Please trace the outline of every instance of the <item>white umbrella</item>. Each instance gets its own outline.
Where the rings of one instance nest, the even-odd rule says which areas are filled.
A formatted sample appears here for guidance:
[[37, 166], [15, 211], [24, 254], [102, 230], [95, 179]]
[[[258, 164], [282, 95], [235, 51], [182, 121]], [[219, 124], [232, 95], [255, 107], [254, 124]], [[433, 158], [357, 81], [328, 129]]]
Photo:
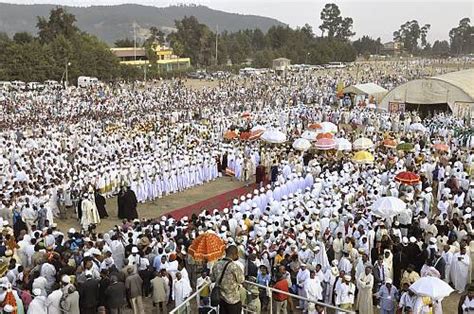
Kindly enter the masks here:
[[357, 150], [366, 150], [370, 149], [374, 147], [374, 143], [368, 138], [366, 138], [362, 137], [354, 141], [353, 146], [354, 149]]
[[261, 125], [258, 125], [254, 126], [251, 130], [251, 132], [261, 131], [265, 131], [266, 129], [266, 127]]
[[418, 132], [425, 132], [426, 130], [426, 128], [420, 123], [415, 123], [411, 124], [409, 128], [411, 130], [409, 131]]
[[369, 103], [367, 106], [368, 109], [376, 109], [376, 104], [374, 103]]
[[298, 138], [300, 139], [296, 139], [292, 145], [293, 148], [300, 151], [304, 151], [308, 150], [311, 146], [311, 144], [309, 140], [302, 138]]
[[405, 211], [406, 209], [406, 204], [400, 199], [396, 197], [389, 196], [387, 197], [382, 197], [375, 202], [372, 206], [372, 214], [380, 216], [383, 218], [388, 218], [393, 217]]
[[311, 131], [305, 131], [301, 136], [301, 138], [305, 139], [309, 141], [315, 141], [317, 136], [317, 132]]
[[336, 133], [338, 132], [338, 128], [334, 123], [325, 121], [320, 123], [321, 128], [320, 132], [325, 133]]
[[348, 140], [344, 138], [337, 138], [335, 139], [337, 146], [337, 150], [342, 151], [351, 151], [352, 149], [352, 145], [349, 140]]
[[280, 144], [286, 142], [286, 135], [280, 131], [279, 131], [275, 129], [270, 129], [272, 130], [266, 130], [261, 137], [264, 141], [269, 142], [267, 143]]
[[437, 300], [449, 296], [454, 290], [445, 282], [439, 278], [433, 277], [427, 276], [429, 277], [422, 277], [412, 284], [409, 288], [411, 290], [416, 294], [422, 296], [426, 296], [430, 297], [435, 300]]

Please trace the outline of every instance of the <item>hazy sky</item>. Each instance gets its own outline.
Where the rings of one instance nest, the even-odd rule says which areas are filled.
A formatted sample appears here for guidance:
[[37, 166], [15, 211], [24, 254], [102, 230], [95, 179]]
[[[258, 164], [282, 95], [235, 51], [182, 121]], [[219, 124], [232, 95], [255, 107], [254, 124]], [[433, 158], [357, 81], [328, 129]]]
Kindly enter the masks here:
[[101, 5], [109, 5], [125, 3], [138, 3], [147, 5], [164, 6], [181, 3], [193, 3], [202, 4], [215, 9], [236, 13], [259, 15], [276, 18], [292, 27], [301, 26], [307, 23], [313, 26], [316, 33], [320, 34], [318, 27], [320, 23], [319, 14], [325, 3], [334, 2], [339, 6], [343, 16], [351, 16], [354, 21], [355, 38], [367, 34], [373, 37], [381, 37], [384, 42], [392, 39], [392, 33], [405, 21], [415, 19], [421, 24], [432, 24], [428, 37], [431, 42], [437, 39], [448, 39], [448, 33], [451, 28], [458, 25], [459, 20], [465, 17], [470, 17], [474, 24], [474, 1], [435, 1], [424, 1], [420, 0], [412, 1], [404, 0], [396, 2], [388, 0], [368, 1], [342, 0], [344, 1], [296, 0], [184, 0], [179, 1], [163, 0], [36, 0], [12, 0], [8, 1], [0, 0], [2, 2], [25, 4], [41, 3], [60, 4], [80, 6]]

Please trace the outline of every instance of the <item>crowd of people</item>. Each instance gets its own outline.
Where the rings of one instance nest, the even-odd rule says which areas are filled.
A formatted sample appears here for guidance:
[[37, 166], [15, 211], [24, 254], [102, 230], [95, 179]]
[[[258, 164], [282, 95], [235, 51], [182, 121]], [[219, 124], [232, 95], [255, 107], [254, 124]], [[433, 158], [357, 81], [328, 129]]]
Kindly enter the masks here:
[[[338, 83], [376, 82], [388, 88], [424, 75], [424, 63], [382, 63], [328, 73], [300, 72], [281, 77], [272, 74], [249, 78], [229, 78], [214, 87], [194, 89], [177, 80], [148, 85], [141, 89], [126, 85], [106, 86], [97, 90], [68, 89], [55, 92], [14, 92], [6, 95], [0, 103], [2, 110], [0, 148], [1, 235], [0, 240], [1, 309], [7, 313], [122, 313], [128, 306], [135, 314], [144, 313], [149, 299], [159, 314], [179, 305], [198, 288], [220, 282], [220, 313], [239, 313], [242, 306], [256, 314], [271, 308], [279, 314], [299, 310], [305, 313], [327, 313], [322, 303], [369, 314], [379, 310], [384, 313], [442, 313], [442, 300], [415, 294], [409, 287], [423, 277], [435, 277], [443, 280], [461, 294], [460, 313], [470, 313], [474, 307], [474, 288], [470, 286], [474, 253], [471, 218], [474, 195], [474, 185], [470, 181], [474, 155], [456, 136], [455, 129], [470, 129], [470, 121], [443, 112], [424, 117], [412, 112], [382, 112], [344, 103], [336, 97]], [[232, 206], [193, 214], [177, 220], [168, 215], [151, 219], [139, 219], [138, 204], [201, 185], [229, 174], [249, 184], [256, 173], [255, 190], [234, 200]], [[297, 151], [290, 144], [308, 129], [310, 124], [325, 121], [337, 126], [334, 136], [353, 142], [362, 137], [370, 139], [374, 144], [367, 148], [375, 158], [369, 163], [356, 162], [349, 151]], [[226, 257], [218, 261], [195, 261], [187, 251], [193, 239], [206, 232], [216, 233], [227, 244]], [[262, 140], [248, 141], [224, 138], [227, 131], [250, 132], [254, 129], [278, 130], [287, 135], [287, 144], [269, 144]], [[99, 219], [107, 219], [106, 199], [118, 194], [118, 218], [123, 219], [112, 231], [98, 232]], [[385, 216], [374, 213], [374, 203], [387, 195], [400, 199], [408, 209], [396, 215]], [[72, 215], [79, 220], [80, 227], [61, 231], [55, 221]], [[408, 184], [397, 182], [394, 177], [405, 170], [420, 175], [419, 181]], [[400, 151], [383, 145], [385, 139], [414, 145], [412, 149]], [[307, 302], [278, 292], [268, 293], [264, 285], [321, 303]], [[208, 288], [201, 290], [200, 308], [210, 307]], [[434, 149], [436, 144], [447, 144], [448, 150]], [[411, 129], [414, 123], [423, 124], [423, 129]], [[180, 311], [192, 311], [188, 305]]]

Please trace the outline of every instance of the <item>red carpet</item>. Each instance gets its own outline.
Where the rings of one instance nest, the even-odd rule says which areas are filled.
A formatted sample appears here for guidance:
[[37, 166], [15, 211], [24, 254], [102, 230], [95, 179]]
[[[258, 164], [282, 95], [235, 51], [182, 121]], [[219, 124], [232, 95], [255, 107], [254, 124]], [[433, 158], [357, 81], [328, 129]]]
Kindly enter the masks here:
[[234, 198], [238, 198], [242, 195], [245, 195], [249, 193], [252, 193], [255, 188], [256, 184], [252, 184], [247, 187], [242, 187], [216, 196], [202, 201], [179, 209], [174, 210], [169, 213], [174, 219], [179, 219], [185, 216], [190, 217], [194, 213], [198, 214], [203, 210], [209, 210], [211, 211], [215, 209], [221, 210], [227, 207], [231, 207]]

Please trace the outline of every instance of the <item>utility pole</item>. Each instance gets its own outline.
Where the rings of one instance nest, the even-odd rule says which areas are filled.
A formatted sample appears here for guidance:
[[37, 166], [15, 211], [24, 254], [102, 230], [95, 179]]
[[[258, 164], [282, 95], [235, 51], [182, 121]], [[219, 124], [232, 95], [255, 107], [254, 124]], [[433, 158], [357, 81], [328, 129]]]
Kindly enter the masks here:
[[135, 62], [137, 58], [136, 49], [136, 23], [134, 20], [133, 24], [133, 28], [134, 40], [134, 60]]
[[218, 35], [219, 37], [218, 29], [218, 25], [216, 25], [216, 35], [215, 52], [215, 64], [218, 65]]

